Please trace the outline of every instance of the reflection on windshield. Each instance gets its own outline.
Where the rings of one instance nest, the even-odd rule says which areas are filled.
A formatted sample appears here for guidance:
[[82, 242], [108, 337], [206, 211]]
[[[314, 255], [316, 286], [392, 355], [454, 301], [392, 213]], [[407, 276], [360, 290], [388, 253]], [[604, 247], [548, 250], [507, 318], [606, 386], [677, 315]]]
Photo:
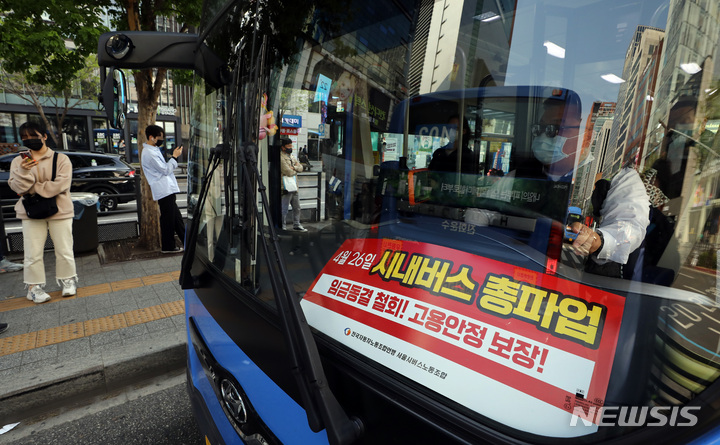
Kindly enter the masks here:
[[[372, 277], [377, 288], [434, 258], [427, 268], [448, 266], [448, 277], [462, 276], [460, 269], [450, 269], [450, 262], [461, 257], [477, 276], [470, 275], [478, 290], [503, 282], [507, 310], [547, 307], [550, 295], [586, 301], [583, 313], [591, 320], [607, 291], [616, 305], [607, 307], [608, 332], [617, 334], [615, 365], [607, 366], [607, 400], [617, 403], [686, 403], [718, 377], [714, 302], [720, 297], [717, 269], [720, 234], [720, 106], [717, 76], [720, 20], [716, 3], [652, 0], [637, 2], [590, 0], [582, 2], [428, 2], [401, 0], [377, 9], [361, 1], [346, 1], [348, 13], [329, 26], [320, 7], [308, 18], [311, 37], [269, 77], [267, 108], [277, 111], [278, 135], [263, 142], [261, 157], [273, 210], [280, 216], [282, 196], [274, 154], [281, 136], [290, 138], [297, 158], [301, 146], [309, 168], [298, 176], [304, 232], [280, 231], [298, 294], [321, 300], [318, 283], [339, 289], [340, 284], [363, 285], [338, 275], [354, 253], [373, 256], [368, 272], [387, 251], [407, 254], [385, 278]], [[231, 36], [213, 41], [219, 55], [243, 46]], [[532, 289], [548, 294], [547, 300], [520, 299]], [[260, 261], [226, 266], [228, 274], [236, 268], [264, 267]], [[263, 282], [258, 298], [271, 301], [269, 286]], [[208, 100], [203, 105], [209, 120], [218, 104]], [[387, 285], [413, 299], [407, 281], [402, 287]], [[298, 35], [285, 35], [278, 27], [278, 39], [294, 42]]]

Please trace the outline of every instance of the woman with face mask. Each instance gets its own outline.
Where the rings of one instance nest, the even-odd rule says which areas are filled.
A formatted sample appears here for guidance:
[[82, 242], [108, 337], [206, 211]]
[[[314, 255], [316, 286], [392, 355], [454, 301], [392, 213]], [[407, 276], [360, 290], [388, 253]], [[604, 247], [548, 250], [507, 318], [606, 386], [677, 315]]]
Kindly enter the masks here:
[[[72, 164], [65, 154], [55, 152], [46, 146], [47, 136], [45, 127], [38, 122], [30, 121], [20, 126], [19, 131], [23, 146], [27, 147], [29, 151], [23, 152], [12, 161], [8, 183], [11, 189], [22, 197], [15, 205], [16, 216], [22, 220], [24, 256], [24, 281], [28, 290], [27, 298], [35, 303], [42, 303], [50, 300], [50, 296], [44, 290], [46, 283], [43, 256], [48, 231], [53, 242], [56, 260], [56, 280], [62, 288], [62, 297], [75, 295], [77, 287], [77, 279], [73, 248], [72, 226], [74, 210], [70, 195], [70, 189], [72, 178]], [[33, 195], [38, 195], [45, 198], [54, 198], [57, 209], [55, 213], [43, 218], [29, 217], [24, 201]]]

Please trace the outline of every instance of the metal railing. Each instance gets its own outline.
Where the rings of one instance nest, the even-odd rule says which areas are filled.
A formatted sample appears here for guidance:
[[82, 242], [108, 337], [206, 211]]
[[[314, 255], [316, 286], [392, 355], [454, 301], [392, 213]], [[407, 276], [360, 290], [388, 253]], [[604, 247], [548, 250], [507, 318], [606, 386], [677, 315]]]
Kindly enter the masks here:
[[[99, 211], [97, 216], [102, 216], [126, 214], [137, 214], [137, 219], [126, 221], [104, 222], [98, 217], [98, 230], [99, 242], [103, 242], [130, 238], [139, 236], [139, 223], [141, 216], [141, 171], [137, 169], [134, 177], [126, 179], [134, 182], [134, 193], [103, 194], [103, 198], [132, 198], [125, 202], [135, 201], [136, 205], [132, 208]], [[15, 212], [11, 210], [13, 216], [6, 218], [4, 213], [13, 208], [19, 197], [10, 199], [0, 199], [0, 241], [5, 252], [15, 252], [22, 251], [22, 232], [17, 232], [8, 234], [5, 229], [5, 222], [17, 222], [22, 220], [14, 216]], [[74, 181], [91, 184], [96, 183], [110, 183], [125, 180], [124, 178], [74, 178]], [[175, 175], [176, 179], [187, 179], [187, 174]], [[50, 248], [52, 245], [49, 238], [45, 248]], [[186, 209], [187, 205], [179, 204], [179, 209]], [[0, 185], [6, 185], [8, 180], [0, 181]], [[181, 190], [180, 194], [187, 194], [187, 190]], [[103, 226], [111, 226], [104, 230]]]
[[[303, 202], [314, 202], [315, 208], [315, 216], [314, 218], [315, 222], [320, 221], [321, 211], [321, 189], [322, 191], [321, 182], [321, 172], [301, 172], [297, 174], [298, 178], [298, 195], [300, 203], [300, 208], [305, 209]], [[304, 189], [313, 189], [314, 187], [317, 191], [316, 196], [312, 198], [304, 198], [300, 197], [300, 191]], [[312, 177], [316, 175], [316, 182], [312, 185], [301, 185], [300, 177]]]
[[[111, 198], [128, 198], [133, 197], [136, 204], [133, 208], [98, 211], [98, 234], [100, 242], [131, 238], [139, 236], [139, 222], [141, 218], [141, 169], [136, 169], [135, 177], [127, 179], [134, 181], [135, 193], [106, 194], [102, 197]], [[17, 222], [22, 220], [15, 217], [12, 210], [12, 217], [6, 218], [4, 214], [10, 206], [14, 206], [19, 198], [0, 200], [0, 241], [5, 252], [17, 252], [22, 250], [22, 232], [7, 234], [5, 228], [5, 222]], [[317, 222], [321, 220], [322, 172], [302, 172], [297, 175], [303, 178], [317, 178], [307, 185], [307, 181], [298, 180], [298, 190], [316, 189], [315, 196], [311, 197], [300, 198], [302, 208], [309, 210], [314, 210], [314, 221]], [[137, 214], [137, 220], [104, 223], [101, 216], [128, 214]], [[115, 179], [107, 178], [83, 178], [77, 182], [90, 183], [107, 183]], [[178, 180], [187, 179], [188, 174], [176, 174], [175, 176]], [[178, 204], [179, 209], [187, 209], [187, 204]], [[187, 187], [179, 193], [187, 195]], [[7, 181], [0, 181], [0, 185], [6, 185]], [[303, 203], [310, 204], [303, 207]]]

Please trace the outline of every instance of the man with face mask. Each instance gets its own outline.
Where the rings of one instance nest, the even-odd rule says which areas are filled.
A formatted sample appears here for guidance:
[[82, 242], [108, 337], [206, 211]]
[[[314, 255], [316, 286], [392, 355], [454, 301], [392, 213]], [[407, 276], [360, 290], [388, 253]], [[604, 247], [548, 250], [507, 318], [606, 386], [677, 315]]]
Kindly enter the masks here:
[[460, 172], [465, 173], [478, 174], [478, 163], [477, 156], [469, 149], [468, 145], [470, 137], [470, 131], [468, 122], [464, 119], [462, 130], [463, 138], [458, 138], [460, 120], [458, 115], [454, 115], [449, 118], [447, 125], [447, 135], [449, 142], [445, 147], [441, 147], [434, 151], [430, 164], [428, 166], [429, 170], [441, 172], [458, 172], [458, 157], [461, 156]]
[[182, 153], [183, 147], [181, 146], [175, 148], [170, 159], [166, 161], [164, 153], [165, 148], [164, 131], [162, 127], [155, 125], [150, 125], [144, 130], [148, 141], [143, 144], [143, 150], [141, 156], [142, 173], [146, 178], [151, 189], [154, 200], [158, 202], [160, 210], [161, 253], [172, 253], [183, 252], [182, 248], [177, 248], [174, 237], [176, 233], [182, 242], [185, 242], [185, 226], [180, 212], [177, 206], [175, 194], [180, 192], [174, 172], [178, 164], [177, 159]]
[[[281, 223], [282, 230], [287, 230], [286, 222], [286, 218], [290, 205], [292, 205], [293, 211], [293, 230], [304, 232], [308, 231], [300, 223], [301, 210], [298, 195], [298, 191], [287, 191], [283, 184], [282, 190], [281, 207], [282, 218]], [[292, 140], [284, 137], [281, 141], [280, 168], [282, 177], [292, 177], [296, 179], [297, 173], [303, 171], [303, 168], [299, 161], [292, 154]]]
[[[623, 276], [623, 265], [627, 263], [629, 255], [642, 244], [649, 221], [650, 202], [641, 179], [636, 170], [624, 167], [612, 180], [600, 210], [601, 220], [598, 228], [595, 230], [577, 221], [569, 227], [578, 236], [571, 244], [577, 254], [590, 257], [586, 265], [586, 271], [619, 278]], [[589, 150], [577, 153], [579, 131], [581, 120], [580, 104], [572, 101], [568, 102], [552, 99], [547, 99], [544, 104], [544, 111], [538, 123], [532, 126], [531, 131], [533, 136], [532, 147], [533, 155], [544, 165], [544, 172], [550, 181], [570, 183], [575, 169], [583, 166], [594, 160]]]

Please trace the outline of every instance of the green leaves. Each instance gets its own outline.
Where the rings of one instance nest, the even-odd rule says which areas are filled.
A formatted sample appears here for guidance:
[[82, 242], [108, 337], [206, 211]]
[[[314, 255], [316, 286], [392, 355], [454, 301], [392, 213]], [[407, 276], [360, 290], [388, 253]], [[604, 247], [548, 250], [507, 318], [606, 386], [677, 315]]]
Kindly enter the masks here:
[[0, 21], [0, 59], [6, 71], [24, 75], [29, 82], [48, 86], [57, 91], [69, 89], [78, 72], [85, 66], [85, 59], [97, 51], [97, 43], [99, 35], [107, 30], [102, 21], [103, 8], [110, 2], [100, 1], [39, 0], [33, 2], [14, 0], [1, 0], [0, 5], [3, 11], [9, 11]]

